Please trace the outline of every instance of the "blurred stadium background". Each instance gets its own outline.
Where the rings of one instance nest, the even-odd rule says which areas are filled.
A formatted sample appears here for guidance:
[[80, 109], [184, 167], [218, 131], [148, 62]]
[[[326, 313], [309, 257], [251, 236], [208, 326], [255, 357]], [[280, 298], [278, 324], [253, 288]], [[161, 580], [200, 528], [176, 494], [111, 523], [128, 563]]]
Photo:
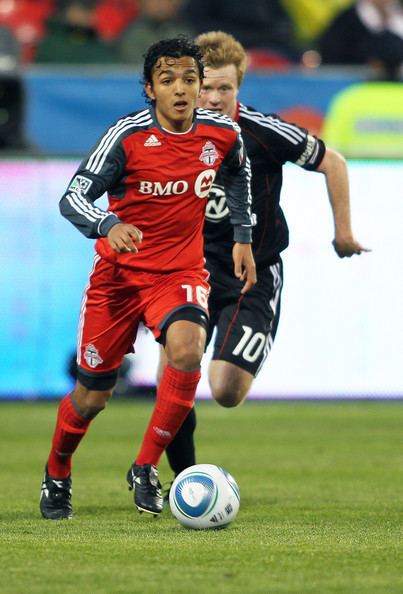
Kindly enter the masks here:
[[[227, 1], [214, 0], [213, 6], [217, 19], [211, 21], [210, 2], [167, 0], [0, 0], [0, 151], [2, 307], [0, 317], [0, 399], [54, 398], [64, 395], [73, 383], [69, 370], [74, 350], [79, 304], [92, 256], [92, 243], [78, 234], [58, 213], [58, 201], [81, 157], [113, 119], [144, 106], [140, 85], [142, 53], [138, 47], [131, 51], [131, 33], [147, 41], [180, 31], [199, 32], [195, 25], [226, 30], [235, 34], [248, 48], [250, 67], [239, 98], [264, 112], [274, 112], [311, 130], [349, 158], [354, 231], [360, 241], [374, 252], [348, 261], [339, 261], [331, 248], [332, 226], [323, 179], [287, 165], [282, 202], [291, 230], [291, 244], [284, 256], [286, 270], [282, 319], [274, 348], [251, 394], [257, 398], [403, 398], [402, 350], [403, 237], [403, 98], [402, 71], [403, 17], [401, 3], [395, 3], [385, 31], [396, 36], [390, 55], [375, 51], [357, 62], [324, 60], [323, 37], [337, 16], [359, 4], [348, 0], [271, 0], [249, 3], [231, 2], [232, 21], [225, 19]], [[132, 393], [153, 388], [157, 348], [147, 331], [140, 331], [135, 354], [127, 363], [120, 393]], [[240, 27], [243, 3], [252, 16], [246, 32]], [[198, 396], [209, 397], [205, 373]]]

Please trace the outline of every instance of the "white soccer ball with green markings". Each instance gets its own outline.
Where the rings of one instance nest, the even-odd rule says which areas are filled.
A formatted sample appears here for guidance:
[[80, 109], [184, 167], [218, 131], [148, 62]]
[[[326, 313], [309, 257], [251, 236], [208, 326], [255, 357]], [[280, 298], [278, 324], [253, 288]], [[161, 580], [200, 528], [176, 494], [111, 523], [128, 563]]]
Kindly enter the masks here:
[[177, 476], [170, 489], [169, 502], [172, 513], [183, 526], [193, 529], [206, 529], [223, 528], [233, 521], [239, 511], [240, 501], [240, 491], [235, 479], [221, 467], [210, 464], [197, 464], [186, 469]]

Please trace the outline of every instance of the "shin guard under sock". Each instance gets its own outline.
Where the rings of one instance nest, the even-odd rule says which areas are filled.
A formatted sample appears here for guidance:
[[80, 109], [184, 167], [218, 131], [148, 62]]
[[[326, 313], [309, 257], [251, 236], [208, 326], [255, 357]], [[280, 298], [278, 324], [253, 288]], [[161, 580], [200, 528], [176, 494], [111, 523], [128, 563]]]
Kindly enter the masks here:
[[71, 473], [71, 458], [88, 428], [91, 420], [83, 417], [77, 412], [72, 403], [71, 395], [67, 395], [60, 403], [55, 431], [53, 437], [52, 448], [47, 463], [49, 475], [56, 478], [65, 478]]
[[162, 453], [173, 439], [192, 408], [197, 386], [201, 375], [199, 370], [188, 372], [177, 370], [167, 365], [162, 376], [157, 392], [157, 400], [148, 426], [143, 441], [136, 463], [140, 465], [147, 464], [157, 465]]

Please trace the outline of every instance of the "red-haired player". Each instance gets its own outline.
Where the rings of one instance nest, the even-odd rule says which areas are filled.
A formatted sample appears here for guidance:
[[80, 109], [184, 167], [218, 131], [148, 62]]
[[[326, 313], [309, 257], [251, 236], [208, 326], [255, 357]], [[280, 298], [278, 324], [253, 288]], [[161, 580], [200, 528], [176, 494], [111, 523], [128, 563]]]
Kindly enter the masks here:
[[[334, 248], [339, 258], [348, 257], [368, 251], [354, 237], [351, 224], [347, 165], [343, 157], [301, 127], [283, 120], [276, 115], [262, 113], [239, 102], [237, 97], [245, 74], [247, 58], [244, 48], [233, 36], [221, 31], [211, 31], [198, 36], [195, 41], [202, 50], [205, 73], [198, 105], [206, 109], [231, 116], [240, 127], [250, 160], [252, 173], [252, 208], [257, 217], [257, 223], [253, 230], [253, 250], [258, 272], [258, 281], [250, 292], [240, 296], [239, 288], [233, 278], [227, 253], [232, 241], [229, 212], [225, 188], [218, 174], [209, 196], [204, 230], [206, 265], [210, 273], [211, 292], [209, 302], [210, 315], [208, 333], [210, 339], [215, 329], [213, 354], [209, 369], [209, 380], [213, 397], [223, 407], [236, 407], [244, 401], [274, 342], [279, 321], [283, 273], [281, 253], [288, 246], [288, 228], [280, 203], [284, 163], [290, 161], [309, 171], [321, 172], [325, 175], [335, 228]], [[193, 432], [197, 424], [194, 407], [167, 449], [169, 461], [175, 475], [196, 462]], [[167, 357], [162, 353], [159, 369], [161, 375]]]

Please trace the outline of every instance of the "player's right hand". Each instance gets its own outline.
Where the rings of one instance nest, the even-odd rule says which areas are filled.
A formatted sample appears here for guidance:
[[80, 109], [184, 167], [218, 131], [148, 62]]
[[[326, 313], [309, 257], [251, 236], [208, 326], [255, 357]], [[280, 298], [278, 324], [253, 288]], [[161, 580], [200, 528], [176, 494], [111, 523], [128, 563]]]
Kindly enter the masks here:
[[355, 255], [359, 255], [366, 252], [371, 252], [372, 250], [364, 247], [352, 236], [342, 238], [336, 237], [332, 243], [335, 250], [337, 254], [340, 258], [349, 257]]
[[251, 244], [234, 243], [232, 254], [234, 265], [234, 274], [240, 281], [245, 282], [240, 294], [244, 294], [250, 290], [257, 282], [256, 267], [251, 247]]
[[143, 237], [142, 233], [138, 228], [131, 224], [117, 223], [108, 231], [107, 238], [110, 245], [115, 252], [120, 253], [128, 253], [126, 252], [139, 253], [135, 243], [141, 243]]

